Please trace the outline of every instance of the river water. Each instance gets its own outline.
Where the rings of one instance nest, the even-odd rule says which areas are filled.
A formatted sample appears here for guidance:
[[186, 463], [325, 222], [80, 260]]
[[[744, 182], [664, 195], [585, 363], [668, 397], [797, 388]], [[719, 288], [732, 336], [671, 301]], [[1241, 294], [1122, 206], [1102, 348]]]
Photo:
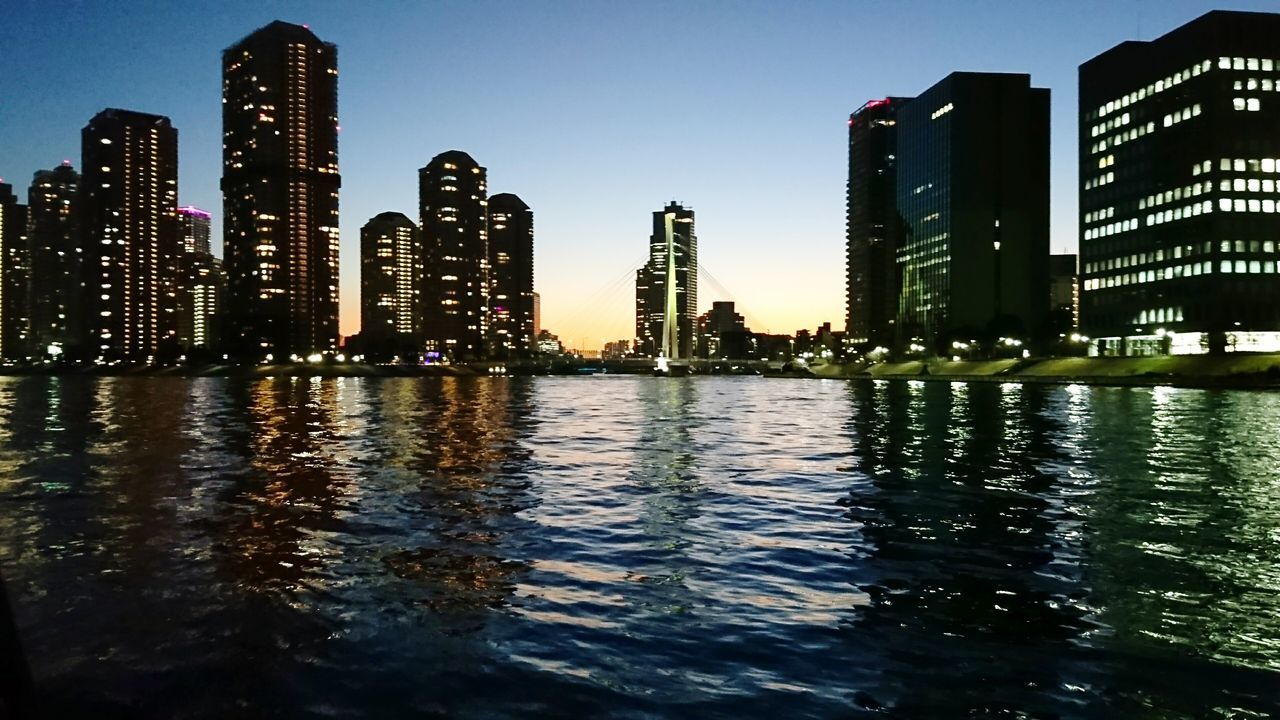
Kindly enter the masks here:
[[595, 376], [584, 378], [0, 378], [0, 563], [43, 707], [50, 717], [195, 718], [600, 717], [1266, 717], [1280, 714], [1280, 393], [966, 383]]

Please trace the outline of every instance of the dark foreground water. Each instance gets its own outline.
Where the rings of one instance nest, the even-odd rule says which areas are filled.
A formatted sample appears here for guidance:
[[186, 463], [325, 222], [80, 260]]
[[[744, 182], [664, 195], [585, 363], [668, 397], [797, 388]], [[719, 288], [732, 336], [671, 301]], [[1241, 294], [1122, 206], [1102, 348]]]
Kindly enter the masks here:
[[771, 380], [757, 378], [317, 379], [112, 379], [0, 378], [0, 558], [43, 704], [50, 717], [208, 718], [569, 717], [997, 717], [1252, 718], [1280, 714], [1280, 394], [1166, 389]]

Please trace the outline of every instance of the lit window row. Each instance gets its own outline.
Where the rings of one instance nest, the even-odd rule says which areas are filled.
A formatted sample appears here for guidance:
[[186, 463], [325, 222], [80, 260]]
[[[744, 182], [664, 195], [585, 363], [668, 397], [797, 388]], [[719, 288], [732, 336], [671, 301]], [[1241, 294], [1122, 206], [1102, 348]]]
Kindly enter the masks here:
[[1224, 260], [1220, 262], [1219, 269], [1221, 273], [1232, 274], [1275, 274], [1277, 270], [1276, 262], [1271, 260], [1262, 261], [1258, 260], [1238, 260], [1232, 261]]
[[1149, 133], [1154, 132], [1155, 128], [1154, 122], [1149, 122], [1144, 125], [1140, 125], [1117, 134], [1109, 139], [1105, 139], [1093, 145], [1091, 149], [1091, 153], [1095, 153], [1107, 150], [1110, 147], [1115, 147], [1127, 142], [1144, 136]]
[[1098, 164], [1098, 168], [1101, 169], [1114, 165], [1115, 161], [1115, 155], [1108, 155], [1099, 159]]
[[1109, 236], [1138, 228], [1139, 224], [1138, 220], [1135, 218], [1107, 224], [1099, 227], [1086, 230], [1084, 234], [1084, 239], [1091, 240], [1096, 238]]
[[1114, 172], [1109, 172], [1098, 176], [1087, 181], [1085, 185], [1086, 190], [1091, 189], [1109, 184], [1114, 181], [1115, 177]]
[[1095, 137], [1111, 130], [1128, 124], [1131, 120], [1131, 114], [1127, 112], [1122, 115], [1094, 126], [1091, 129], [1091, 137]]
[[1270, 240], [1264, 241], [1255, 240], [1251, 241], [1238, 240], [1234, 241], [1228, 240], [1223, 240], [1220, 244], [1220, 251], [1223, 253], [1274, 253], [1276, 245], [1274, 241]]
[[1237, 111], [1248, 111], [1253, 112], [1260, 111], [1260, 100], [1257, 98], [1242, 98], [1238, 97], [1233, 99], [1233, 109]]
[[1179, 71], [1146, 86], [1100, 106], [1094, 113], [1093, 117], [1101, 117], [1115, 111], [1126, 107], [1155, 94], [1171, 88], [1195, 76], [1199, 75], [1212, 69], [1212, 61], [1206, 60], [1194, 64], [1185, 70]]
[[1085, 214], [1085, 223], [1092, 223], [1097, 221], [1114, 217], [1115, 208], [1112, 206], [1103, 209], [1091, 212]]
[[1183, 311], [1181, 307], [1166, 307], [1140, 311], [1135, 318], [1135, 323], [1140, 324], [1170, 322], [1180, 322], [1184, 320]]
[[1245, 70], [1252, 70], [1273, 71], [1276, 66], [1276, 61], [1269, 59], [1234, 57], [1219, 57], [1217, 65], [1218, 69]]
[[954, 109], [954, 103], [948, 102], [931, 113], [931, 119], [935, 120]]
[[1219, 202], [1219, 209], [1224, 212], [1246, 213], [1264, 213], [1273, 214], [1278, 211], [1276, 200], [1268, 199], [1263, 200], [1255, 199], [1245, 199], [1237, 198], [1233, 199], [1221, 198]]
[[1233, 82], [1233, 90], [1261, 90], [1266, 92], [1275, 91], [1280, 91], [1280, 83], [1268, 78], [1250, 78], [1243, 80], [1237, 80]]
[[1250, 192], [1257, 192], [1270, 193], [1280, 190], [1280, 183], [1273, 179], [1244, 178], [1222, 179], [1219, 184], [1221, 191]]
[[1168, 127], [1203, 113], [1201, 104], [1197, 103], [1178, 111], [1164, 115], [1162, 123], [1163, 127]]
[[1212, 185], [1211, 181], [1206, 180], [1202, 182], [1193, 183], [1187, 186], [1153, 194], [1139, 200], [1138, 209], [1146, 209], [1156, 207], [1172, 201], [1179, 201], [1183, 199], [1201, 195], [1212, 190]]
[[1220, 162], [1220, 169], [1225, 171], [1248, 172], [1275, 172], [1280, 173], [1280, 158], [1222, 158]]
[[1169, 209], [1146, 215], [1146, 226], [1158, 225], [1173, 221], [1185, 219], [1213, 212], [1212, 202], [1209, 200], [1199, 201], [1186, 206]]
[[1106, 288], [1121, 287], [1173, 279], [1203, 275], [1212, 273], [1212, 261], [1203, 261], [1194, 263], [1113, 275], [1101, 278], [1086, 279], [1083, 284], [1085, 292]]

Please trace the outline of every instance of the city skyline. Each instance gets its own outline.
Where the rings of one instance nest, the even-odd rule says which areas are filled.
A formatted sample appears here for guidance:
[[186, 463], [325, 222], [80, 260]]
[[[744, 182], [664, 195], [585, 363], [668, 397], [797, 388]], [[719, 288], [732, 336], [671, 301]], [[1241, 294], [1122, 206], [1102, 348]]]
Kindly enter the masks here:
[[[770, 5], [740, 5], [732, 15], [707, 8], [613, 8], [570, 19], [567, 8], [486, 13], [484, 8], [370, 8], [359, 21], [346, 20], [337, 4], [303, 8], [232, 6], [201, 12], [158, 6], [51, 8], [30, 3], [7, 7], [0, 39], [33, 64], [32, 73], [0, 79], [0, 92], [25, 101], [0, 108], [0, 127], [10, 139], [0, 160], [0, 175], [21, 194], [34, 172], [78, 157], [78, 126], [104, 107], [124, 107], [169, 117], [182, 132], [179, 204], [214, 208], [214, 252], [221, 255], [219, 54], [250, 31], [275, 19], [308, 24], [343, 51], [340, 112], [343, 183], [341, 213], [341, 333], [359, 330], [359, 226], [380, 211], [415, 213], [416, 169], [449, 147], [463, 149], [498, 171], [497, 187], [515, 189], [539, 213], [537, 289], [544, 305], [543, 323], [570, 346], [590, 348], [627, 333], [634, 320], [628, 289], [607, 293], [610, 278], [638, 268], [649, 211], [672, 197], [699, 208], [702, 261], [736, 294], [731, 298], [705, 292], [703, 311], [717, 299], [734, 299], [763, 331], [789, 332], [843, 319], [845, 123], [849, 113], [870, 98], [918, 93], [954, 69], [1027, 72], [1054, 92], [1051, 250], [1076, 251], [1075, 73], [1079, 64], [1125, 39], [1151, 39], [1216, 7], [1211, 3], [1181, 2], [1121, 9], [1095, 6], [1088, 32], [1062, 34], [1056, 25], [1080, 12], [1078, 4], [1028, 9], [981, 5], [958, 9], [938, 3], [885, 9], [814, 3], [787, 12]], [[908, 25], [916, 42], [933, 49], [912, 66], [898, 67], [887, 49], [880, 63], [852, 29]], [[647, 27], [677, 18], [686, 53], [643, 55]], [[430, 52], [414, 46], [411, 30], [435, 24], [456, 26], [460, 37], [441, 37]], [[680, 113], [658, 114], [649, 107], [660, 93], [673, 94]], [[403, 111], [385, 112], [392, 91], [405, 99]], [[141, 19], [174, 31], [163, 34], [136, 29]], [[777, 211], [747, 213], [772, 194]], [[809, 37], [803, 53], [787, 52], [798, 37]], [[521, 31], [530, 26], [559, 29], [533, 37]], [[799, 253], [770, 253], [781, 244], [804, 249]], [[785, 160], [786, 174], [779, 176], [769, 159]], [[1268, 9], [1264, 3], [1240, 3], [1238, 9]], [[442, 60], [469, 57], [471, 65]]]

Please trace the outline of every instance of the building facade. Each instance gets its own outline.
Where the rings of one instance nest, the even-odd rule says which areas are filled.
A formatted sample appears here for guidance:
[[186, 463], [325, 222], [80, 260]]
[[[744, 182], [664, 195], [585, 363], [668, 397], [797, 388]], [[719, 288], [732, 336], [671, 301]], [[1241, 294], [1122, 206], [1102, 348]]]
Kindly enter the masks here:
[[84, 171], [79, 199], [82, 205], [83, 344], [91, 359], [155, 362], [157, 354], [176, 349], [176, 264], [178, 253], [176, 206], [178, 175], [178, 135], [167, 117], [118, 109], [107, 109], [96, 115], [82, 131], [82, 164]]
[[179, 230], [178, 296], [178, 344], [185, 349], [203, 348], [209, 350], [220, 345], [218, 334], [218, 313], [221, 296], [221, 263], [210, 251], [210, 234], [211, 214], [198, 208], [187, 206], [178, 208], [177, 215]]
[[419, 171], [420, 229], [424, 253], [423, 312], [423, 336], [428, 358], [455, 361], [477, 360], [486, 356], [488, 331], [489, 255], [486, 169], [465, 152], [455, 150], [441, 153]]
[[1150, 42], [1126, 41], [1081, 65], [1079, 98], [1081, 321], [1095, 355], [1133, 355], [1280, 350], [1280, 134], [1280, 14], [1213, 11]]
[[28, 280], [29, 274], [28, 231], [28, 217], [27, 206], [18, 203], [10, 184], [0, 182], [0, 360], [11, 362], [24, 360], [30, 355], [29, 328]]
[[694, 210], [672, 201], [661, 211], [653, 212], [653, 230], [649, 242], [649, 259], [636, 273], [636, 352], [646, 356], [685, 359], [694, 357], [697, 314], [698, 268]]
[[897, 134], [897, 112], [909, 102], [909, 98], [891, 97], [867, 102], [849, 117], [847, 207], [847, 293], [846, 337], [851, 346], [869, 349], [878, 346], [888, 347], [893, 344], [897, 299], [895, 251], [901, 229], [896, 202]]
[[29, 219], [31, 345], [35, 355], [62, 354], [72, 348], [83, 333], [81, 262], [84, 250], [80, 242], [78, 198], [81, 178], [68, 161], [53, 169], [36, 171], [28, 191]]
[[415, 346], [421, 343], [423, 254], [416, 223], [400, 212], [384, 212], [369, 220], [361, 229], [361, 335], [371, 342], [387, 342], [395, 340]]
[[1050, 256], [1049, 304], [1052, 324], [1061, 332], [1065, 327], [1068, 331], [1079, 328], [1079, 309], [1080, 303], [1078, 265], [1078, 256], [1074, 254], [1055, 254]]
[[534, 231], [532, 211], [517, 195], [501, 192], [489, 198], [489, 270], [490, 274], [489, 313], [490, 348], [493, 357], [504, 359], [529, 356], [534, 350]]
[[336, 351], [338, 336], [339, 190], [336, 45], [321, 41], [306, 27], [276, 21], [264, 26], [223, 52], [223, 139], [224, 261], [227, 275], [225, 343], [239, 359], [253, 361]]
[[898, 347], [917, 342], [935, 353], [946, 354], [954, 341], [1005, 336], [1031, 336], [1041, 331], [1048, 307], [1049, 211], [1049, 90], [1031, 87], [1028, 74], [954, 73], [946, 77], [898, 111], [896, 203], [903, 230], [895, 251], [897, 295], [896, 328]]

